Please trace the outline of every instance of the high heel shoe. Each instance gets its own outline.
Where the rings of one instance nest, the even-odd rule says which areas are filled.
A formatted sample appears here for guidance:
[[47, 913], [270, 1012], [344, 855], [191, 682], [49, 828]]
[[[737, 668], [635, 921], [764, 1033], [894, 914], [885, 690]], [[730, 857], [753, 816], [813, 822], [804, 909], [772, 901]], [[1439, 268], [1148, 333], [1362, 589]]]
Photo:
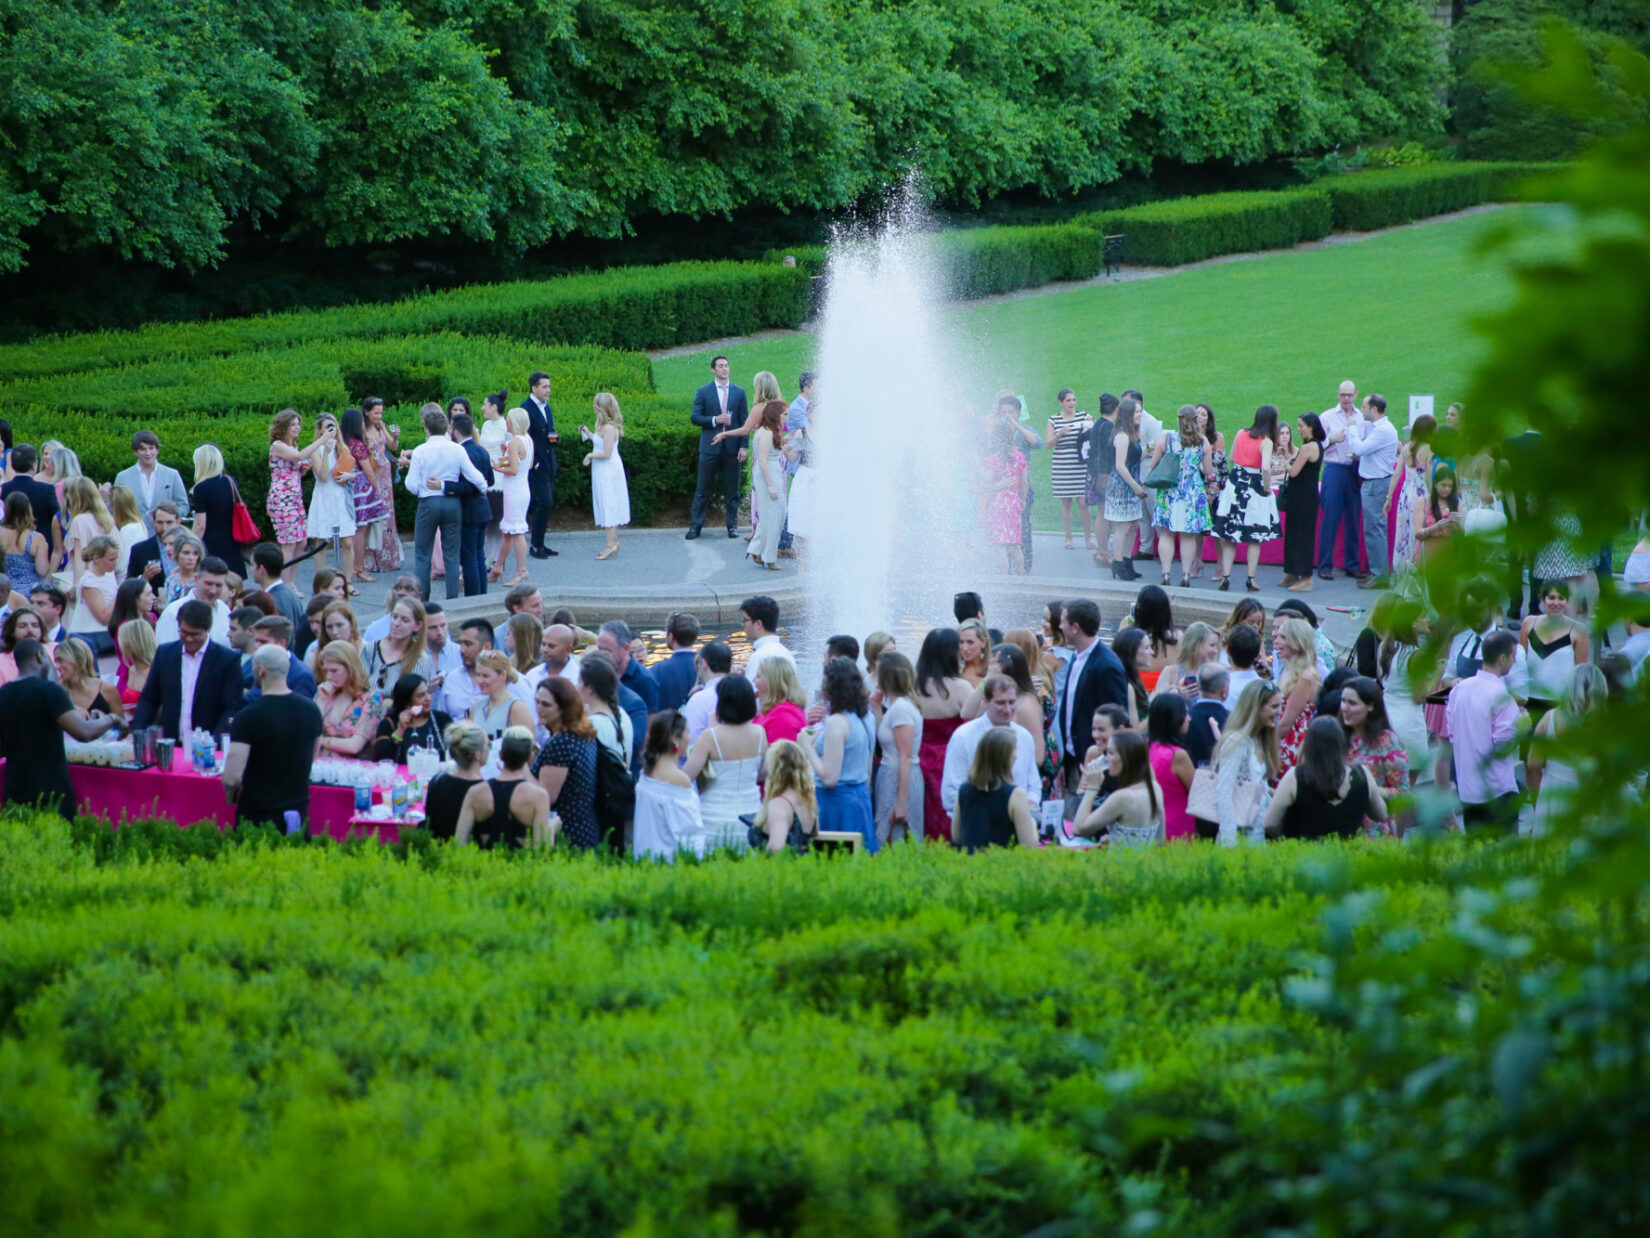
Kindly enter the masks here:
[[1171, 582], [1171, 575], [1167, 572], [1163, 572], [1161, 575], [1161, 586], [1166, 588], [1170, 586]]
[[1222, 592], [1229, 591], [1230, 587], [1230, 575], [1225, 576], [1220, 576], [1215, 578], [1217, 582], [1217, 590]]
[[1253, 577], [1248, 577], [1246, 580], [1246, 591], [1251, 592], [1260, 592], [1261, 588], [1255, 581]]
[[609, 548], [606, 548], [594, 557], [599, 561], [604, 561], [617, 555], [620, 548], [617, 544]]
[[494, 566], [489, 571], [488, 576], [489, 582], [497, 582], [502, 578], [504, 569], [502, 563]]

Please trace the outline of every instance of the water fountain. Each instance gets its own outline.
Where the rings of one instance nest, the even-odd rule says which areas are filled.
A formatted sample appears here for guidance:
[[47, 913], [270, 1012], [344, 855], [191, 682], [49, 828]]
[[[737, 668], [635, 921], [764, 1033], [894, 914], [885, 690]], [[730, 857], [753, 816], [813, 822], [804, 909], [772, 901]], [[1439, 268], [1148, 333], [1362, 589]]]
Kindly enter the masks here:
[[817, 441], [819, 509], [829, 513], [828, 531], [808, 540], [808, 628], [815, 632], [866, 633], [908, 620], [925, 626], [950, 613], [953, 592], [971, 586], [986, 565], [974, 529], [973, 469], [976, 455], [966, 433], [977, 424], [962, 402], [954, 353], [939, 324], [945, 291], [936, 275], [933, 242], [915, 193], [909, 185], [875, 230], [841, 229], [833, 239], [820, 332]]

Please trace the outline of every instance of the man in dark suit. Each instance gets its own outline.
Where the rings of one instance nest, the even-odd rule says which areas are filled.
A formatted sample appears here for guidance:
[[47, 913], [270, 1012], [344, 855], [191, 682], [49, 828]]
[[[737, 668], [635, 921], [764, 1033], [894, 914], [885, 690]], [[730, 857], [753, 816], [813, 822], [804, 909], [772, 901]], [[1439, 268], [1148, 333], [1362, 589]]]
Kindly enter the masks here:
[[1087, 599], [1074, 599], [1064, 605], [1061, 627], [1067, 643], [1075, 651], [1068, 670], [1065, 691], [1059, 700], [1057, 712], [1061, 735], [1065, 737], [1063, 765], [1068, 786], [1074, 786], [1080, 769], [1082, 757], [1089, 744], [1094, 711], [1102, 705], [1111, 704], [1128, 708], [1128, 683], [1121, 661], [1098, 637], [1101, 617], [1097, 603]]
[[534, 372], [529, 379], [530, 393], [521, 406], [530, 419], [528, 436], [533, 448], [533, 458], [528, 477], [530, 499], [528, 512], [529, 528], [529, 554], [535, 559], [547, 559], [560, 553], [544, 545], [548, 520], [554, 505], [554, 481], [559, 466], [554, 446], [558, 439], [550, 402], [552, 387], [550, 376], [543, 372]]
[[[251, 626], [251, 648], [246, 653], [250, 654], [263, 647], [274, 646], [287, 654], [288, 660], [285, 685], [293, 693], [313, 701], [317, 693], [318, 685], [314, 674], [307, 665], [290, 651], [292, 628], [289, 622], [281, 615], [259, 617]], [[244, 656], [242, 662], [243, 703], [249, 703], [261, 696], [261, 691], [256, 685], [251, 656]]]
[[1195, 767], [1210, 764], [1215, 745], [1229, 717], [1226, 703], [1229, 693], [1230, 676], [1227, 670], [1215, 662], [1203, 664], [1198, 673], [1199, 697], [1189, 708], [1189, 724], [1182, 743]]
[[736, 538], [740, 495], [740, 467], [748, 454], [732, 437], [719, 443], [713, 441], [718, 432], [742, 428], [748, 415], [747, 392], [729, 381], [730, 366], [727, 357], [718, 355], [712, 362], [713, 381], [696, 391], [691, 414], [692, 423], [700, 428], [698, 472], [687, 540], [699, 538], [706, 517], [711, 486], [720, 478], [725, 510], [728, 538]]
[[650, 668], [658, 691], [657, 709], [662, 710], [681, 710], [696, 688], [697, 672], [695, 646], [700, 634], [700, 624], [696, 616], [678, 611], [667, 618], [665, 637], [670, 656]]
[[127, 575], [129, 579], [143, 578], [148, 580], [158, 596], [163, 594], [166, 581], [176, 566], [164, 541], [181, 523], [181, 517], [176, 504], [169, 500], [161, 500], [151, 512], [155, 531], [154, 535], [133, 545], [129, 558]]
[[[476, 487], [473, 482], [461, 477], [445, 484], [445, 493], [460, 498], [462, 510], [460, 545], [464, 596], [484, 595], [487, 591], [485, 539], [486, 528], [491, 518], [491, 509], [487, 491]], [[457, 413], [451, 420], [450, 431], [491, 487], [494, 480], [494, 472], [487, 452], [475, 439], [473, 418], [468, 413]]]
[[133, 727], [160, 725], [166, 738], [179, 739], [197, 728], [213, 732], [225, 730], [243, 698], [240, 656], [232, 649], [209, 640], [214, 617], [211, 608], [198, 599], [190, 598], [178, 612], [179, 640], [160, 645], [135, 710]]

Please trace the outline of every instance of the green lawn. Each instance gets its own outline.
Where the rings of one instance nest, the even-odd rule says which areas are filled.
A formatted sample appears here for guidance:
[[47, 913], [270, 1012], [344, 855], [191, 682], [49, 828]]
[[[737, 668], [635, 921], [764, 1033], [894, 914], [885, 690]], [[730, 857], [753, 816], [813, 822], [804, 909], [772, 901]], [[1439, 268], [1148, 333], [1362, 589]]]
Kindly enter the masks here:
[[[957, 340], [966, 342], [965, 373], [982, 411], [994, 391], [1007, 386], [1025, 395], [1038, 426], [1054, 408], [1057, 389], [1072, 386], [1092, 413], [1101, 390], [1140, 389], [1154, 414], [1168, 419], [1181, 403], [1209, 401], [1228, 435], [1261, 403], [1275, 403], [1288, 417], [1331, 407], [1338, 382], [1351, 377], [1363, 391], [1381, 391], [1404, 416], [1410, 393], [1433, 393], [1439, 411], [1462, 394], [1483, 348], [1471, 322], [1509, 299], [1512, 287], [1504, 259], [1479, 254], [1480, 238], [1514, 218], [1511, 210], [1440, 223], [1307, 253], [1286, 253], [1186, 271], [1156, 279], [1097, 286], [954, 311]], [[813, 337], [790, 337], [737, 346], [729, 351], [737, 382], [765, 368], [777, 373], [788, 395], [815, 351]], [[686, 402], [708, 373], [709, 352], [655, 363], [660, 393]], [[1039, 525], [1051, 528], [1058, 513], [1052, 499], [1039, 497]]]

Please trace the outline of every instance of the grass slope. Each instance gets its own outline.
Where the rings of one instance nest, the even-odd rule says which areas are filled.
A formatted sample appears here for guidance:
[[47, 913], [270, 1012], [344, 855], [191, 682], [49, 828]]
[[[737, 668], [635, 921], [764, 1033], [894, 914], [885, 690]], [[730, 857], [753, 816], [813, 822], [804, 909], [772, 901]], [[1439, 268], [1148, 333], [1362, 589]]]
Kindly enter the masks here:
[[[1440, 410], [1463, 393], [1483, 346], [1471, 322], [1506, 303], [1513, 290], [1504, 256], [1481, 254], [1480, 241], [1528, 207], [1415, 227], [1359, 242], [1197, 268], [1154, 279], [1102, 285], [959, 309], [950, 317], [960, 354], [974, 358], [963, 370], [977, 410], [1005, 385], [1025, 395], [1038, 426], [1055, 407], [1054, 393], [1066, 385], [1078, 390], [1081, 407], [1094, 411], [1100, 390], [1141, 389], [1152, 412], [1167, 420], [1181, 403], [1209, 401], [1228, 436], [1262, 403], [1273, 403], [1289, 417], [1332, 406], [1337, 383], [1353, 377], [1364, 391], [1380, 391], [1402, 411], [1411, 393], [1434, 393]], [[728, 350], [737, 380], [763, 368], [775, 371], [787, 392], [815, 353], [815, 338], [802, 336], [743, 344]], [[708, 373], [709, 350], [654, 363], [660, 395], [686, 402]], [[1052, 528], [1058, 509], [1045, 494], [1039, 494], [1039, 525]], [[1033, 465], [1046, 490], [1047, 458]]]

